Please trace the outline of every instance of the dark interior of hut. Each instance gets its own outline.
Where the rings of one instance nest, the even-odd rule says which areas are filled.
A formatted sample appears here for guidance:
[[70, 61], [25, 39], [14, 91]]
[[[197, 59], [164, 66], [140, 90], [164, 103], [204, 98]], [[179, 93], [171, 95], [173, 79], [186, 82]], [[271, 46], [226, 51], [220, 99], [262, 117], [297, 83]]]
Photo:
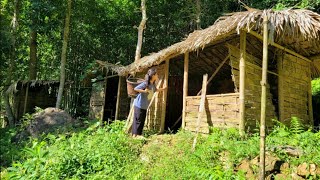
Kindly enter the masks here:
[[107, 78], [106, 84], [107, 83], [105, 95], [105, 101], [104, 110], [103, 121], [109, 123], [110, 123], [110, 121], [114, 120], [115, 116], [116, 108], [117, 96], [117, 92], [119, 80], [118, 76], [115, 77]]

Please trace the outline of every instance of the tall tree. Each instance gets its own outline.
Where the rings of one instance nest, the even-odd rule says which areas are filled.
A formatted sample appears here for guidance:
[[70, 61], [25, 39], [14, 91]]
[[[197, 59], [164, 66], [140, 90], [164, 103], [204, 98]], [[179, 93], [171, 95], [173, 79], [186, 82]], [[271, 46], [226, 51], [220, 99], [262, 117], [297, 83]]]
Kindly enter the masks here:
[[138, 40], [136, 50], [135, 57], [135, 61], [139, 60], [141, 56], [142, 41], [143, 37], [143, 31], [144, 31], [147, 19], [146, 12], [146, 0], [141, 0], [141, 5], [142, 19], [138, 28]]
[[37, 36], [36, 19], [37, 17], [33, 15], [32, 14], [31, 19], [32, 17], [31, 22], [32, 23], [30, 29], [30, 39], [29, 44], [30, 52], [29, 69], [29, 79], [31, 80], [35, 80], [37, 77]]
[[61, 61], [60, 76], [60, 82], [58, 94], [56, 105], [56, 108], [60, 108], [62, 98], [64, 87], [66, 76], [65, 69], [66, 63], [67, 49], [69, 34], [70, 28], [71, 10], [72, 0], [68, 0], [67, 5], [67, 9], [66, 13], [64, 30], [63, 41], [61, 57]]
[[[9, 62], [8, 75], [6, 81], [6, 87], [9, 87], [13, 78], [13, 74], [14, 66], [16, 58], [16, 40], [18, 24], [19, 10], [19, 0], [15, 0], [14, 3], [13, 15], [11, 23], [12, 28], [11, 29], [12, 36], [11, 39], [11, 57], [9, 58]], [[7, 89], [4, 93], [4, 101], [6, 109], [6, 113], [9, 121], [9, 125], [12, 126], [13, 126], [14, 122], [14, 117], [10, 104], [10, 100], [9, 93], [10, 95], [9, 89], [5, 88]]]

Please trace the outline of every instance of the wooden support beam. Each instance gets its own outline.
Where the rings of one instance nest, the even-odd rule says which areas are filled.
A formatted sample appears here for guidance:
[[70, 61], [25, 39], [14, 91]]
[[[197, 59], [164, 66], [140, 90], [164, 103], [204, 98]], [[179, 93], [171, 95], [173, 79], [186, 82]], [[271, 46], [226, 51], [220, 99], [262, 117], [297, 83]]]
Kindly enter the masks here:
[[284, 121], [284, 113], [283, 109], [284, 107], [284, 102], [283, 85], [284, 81], [283, 72], [283, 57], [278, 57], [277, 63], [278, 77], [278, 101], [279, 117], [279, 121], [282, 122]]
[[26, 90], [24, 103], [23, 116], [26, 112], [26, 109], [28, 100], [29, 88], [30, 84], [28, 83], [26, 83]]
[[241, 136], [244, 136], [245, 134], [245, 80], [246, 76], [245, 78], [246, 71], [245, 73], [246, 55], [246, 32], [242, 31], [240, 33], [240, 58], [239, 69], [240, 73], [239, 82], [239, 90], [240, 96], [239, 94], [240, 107], [239, 109], [240, 113], [239, 132]]
[[203, 76], [202, 91], [201, 95], [200, 104], [199, 108], [197, 121], [196, 136], [194, 139], [193, 145], [192, 147], [192, 151], [196, 150], [195, 149], [195, 147], [197, 142], [197, 138], [199, 133], [201, 121], [203, 115], [205, 111], [205, 103], [207, 87], [207, 83], [208, 75], [206, 74], [204, 75]]
[[123, 77], [119, 76], [118, 87], [117, 94], [116, 109], [115, 116], [115, 120], [118, 120], [119, 119], [119, 115], [120, 101], [121, 92], [122, 82], [121, 84], [122, 80], [122, 78]]
[[263, 22], [263, 59], [262, 70], [262, 74], [261, 89], [262, 87], [261, 96], [261, 110], [260, 131], [260, 180], [264, 180], [265, 178], [265, 140], [266, 136], [265, 132], [266, 126], [265, 128], [266, 120], [266, 109], [267, 89], [266, 84], [267, 86], [267, 77], [268, 57], [268, 19], [267, 15], [264, 15]]
[[[311, 62], [311, 60], [295, 52], [280, 45], [274, 42], [267, 42], [271, 45], [281, 50], [283, 50], [289, 53], [290, 54], [291, 54], [304, 60], [308, 62]], [[263, 40], [263, 37], [256, 32], [254, 31], [251, 31], [247, 32], [254, 36], [261, 40]]]
[[186, 128], [185, 127], [185, 117], [186, 113], [185, 115], [186, 107], [186, 98], [188, 95], [188, 79], [189, 63], [189, 52], [188, 52], [184, 54], [184, 71], [183, 88], [183, 102], [182, 119], [182, 129]]
[[309, 83], [308, 90], [308, 106], [309, 118], [309, 122], [312, 127], [313, 127], [314, 123], [313, 114], [312, 97], [312, 89], [311, 80], [312, 82], [311, 73], [311, 63], [309, 63], [310, 68], [309, 69], [309, 80], [308, 85]]
[[168, 87], [169, 70], [169, 59], [167, 59], [165, 63], [164, 74], [165, 72], [164, 77], [164, 87], [167, 87], [163, 92], [163, 97], [161, 117], [161, 121], [160, 132], [158, 133], [162, 133], [164, 132], [165, 124], [166, 107], [167, 97]]

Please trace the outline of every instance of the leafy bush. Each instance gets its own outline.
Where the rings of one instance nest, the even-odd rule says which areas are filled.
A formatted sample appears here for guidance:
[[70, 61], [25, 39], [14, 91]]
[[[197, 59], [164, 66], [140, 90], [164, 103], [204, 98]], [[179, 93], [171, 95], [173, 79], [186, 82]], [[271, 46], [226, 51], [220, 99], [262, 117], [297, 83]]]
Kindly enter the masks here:
[[[219, 129], [213, 128], [211, 135], [199, 135], [198, 142], [195, 151], [191, 151], [194, 137], [193, 133], [181, 131], [174, 135], [169, 134], [161, 135], [150, 135], [147, 140], [139, 140], [133, 139], [123, 132], [124, 123], [117, 121], [111, 125], [101, 126], [99, 122], [94, 123], [88, 127], [73, 133], [56, 135], [50, 134], [45, 136], [41, 139], [34, 139], [21, 150], [18, 158], [15, 158], [10, 168], [2, 167], [2, 178], [7, 179], [165, 179], [245, 179], [244, 173], [235, 171], [235, 167], [244, 159], [252, 159], [259, 155], [259, 134], [252, 134], [244, 138], [240, 137], [237, 129]], [[288, 162], [293, 165], [297, 165], [305, 162], [309, 163], [320, 164], [320, 133], [314, 133], [310, 131], [305, 131], [299, 128], [299, 122], [293, 117], [291, 126], [287, 127], [278, 121], [273, 131], [266, 137], [267, 150], [271, 150], [274, 146], [292, 146], [303, 150], [303, 155], [298, 158], [288, 156], [280, 150], [275, 152], [282, 160]], [[1, 141], [1, 145], [7, 142]], [[3, 156], [11, 155], [7, 153]], [[11, 158], [6, 157], [7, 161]]]

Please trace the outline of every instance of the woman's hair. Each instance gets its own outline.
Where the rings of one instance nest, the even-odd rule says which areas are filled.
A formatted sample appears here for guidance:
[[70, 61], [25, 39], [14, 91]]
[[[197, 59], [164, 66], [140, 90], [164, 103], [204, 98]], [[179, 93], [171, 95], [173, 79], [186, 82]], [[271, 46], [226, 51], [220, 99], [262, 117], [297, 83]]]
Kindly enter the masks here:
[[150, 86], [150, 80], [153, 78], [151, 77], [157, 73], [157, 69], [155, 68], [151, 68], [151, 70], [150, 68], [145, 76], [145, 80], [148, 86], [149, 84]]

